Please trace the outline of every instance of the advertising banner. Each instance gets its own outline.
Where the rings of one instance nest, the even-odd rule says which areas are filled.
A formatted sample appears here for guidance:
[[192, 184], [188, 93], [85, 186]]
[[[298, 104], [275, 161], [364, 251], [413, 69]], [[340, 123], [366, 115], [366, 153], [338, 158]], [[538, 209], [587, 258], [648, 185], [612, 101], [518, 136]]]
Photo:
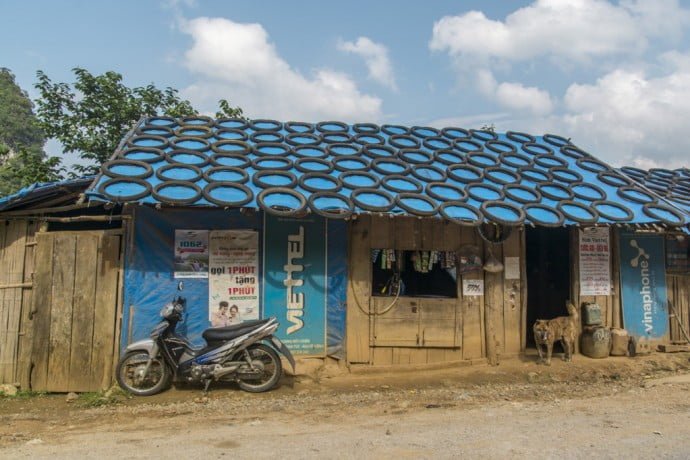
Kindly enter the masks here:
[[325, 219], [315, 216], [300, 219], [294, 218], [283, 218], [266, 215], [264, 227], [264, 317], [275, 316], [281, 325], [276, 335], [283, 340], [294, 354], [323, 356], [326, 352], [326, 329], [327, 275], [326, 270], [327, 246], [326, 223]]
[[632, 336], [656, 339], [662, 338], [666, 334], [668, 327], [667, 296], [665, 273], [664, 240], [663, 236], [628, 233], [621, 233], [620, 242], [620, 269], [622, 302], [624, 326]]
[[175, 230], [174, 255], [174, 278], [208, 278], [208, 265], [209, 261], [208, 242], [208, 230]]
[[250, 230], [217, 230], [210, 232], [209, 239], [210, 250], [209, 265], [209, 319], [213, 327], [221, 327], [259, 318], [259, 291], [258, 232]]
[[580, 295], [584, 296], [611, 295], [610, 276], [610, 262], [609, 227], [593, 227], [585, 230], [579, 230], [579, 259]]

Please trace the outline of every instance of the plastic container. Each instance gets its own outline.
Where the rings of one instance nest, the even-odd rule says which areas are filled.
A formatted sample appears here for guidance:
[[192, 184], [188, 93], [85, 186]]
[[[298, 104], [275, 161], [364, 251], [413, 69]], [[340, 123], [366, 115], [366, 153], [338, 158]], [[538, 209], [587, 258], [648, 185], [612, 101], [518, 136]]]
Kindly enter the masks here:
[[602, 320], [601, 309], [599, 305], [594, 303], [587, 303], [583, 305], [583, 322], [585, 326], [598, 326], [602, 325]]
[[628, 354], [629, 338], [628, 330], [615, 328], [611, 330], [611, 336], [612, 342], [610, 355], [615, 356], [625, 356]]
[[612, 340], [611, 331], [607, 328], [603, 326], [585, 326], [581, 336], [581, 350], [582, 354], [591, 358], [604, 358], [609, 356], [611, 350]]

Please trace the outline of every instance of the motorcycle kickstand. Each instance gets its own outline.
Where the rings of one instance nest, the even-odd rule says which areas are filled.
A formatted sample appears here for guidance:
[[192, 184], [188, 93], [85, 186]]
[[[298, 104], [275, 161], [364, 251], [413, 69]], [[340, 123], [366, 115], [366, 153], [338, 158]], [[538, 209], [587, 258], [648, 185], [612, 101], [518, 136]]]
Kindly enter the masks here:
[[206, 379], [204, 384], [203, 395], [206, 396], [207, 396], [208, 392], [208, 389], [212, 381], [210, 378], [208, 379]]

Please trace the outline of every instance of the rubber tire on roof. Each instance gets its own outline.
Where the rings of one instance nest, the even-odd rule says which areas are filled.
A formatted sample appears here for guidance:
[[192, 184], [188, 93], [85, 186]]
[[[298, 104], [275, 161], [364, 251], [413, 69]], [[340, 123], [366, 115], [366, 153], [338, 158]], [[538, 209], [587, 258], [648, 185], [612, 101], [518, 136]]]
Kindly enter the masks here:
[[[284, 156], [278, 156], [274, 157], [266, 156], [255, 158], [250, 162], [252, 166], [255, 170], [260, 171], [272, 170], [279, 171], [288, 171], [292, 170], [293, 166], [293, 162], [288, 157]], [[263, 166], [260, 164], [265, 162], [276, 162], [283, 164], [280, 166]]]
[[[334, 166], [332, 162], [328, 160], [322, 158], [308, 157], [302, 157], [293, 162], [295, 169], [303, 173], [311, 173], [316, 172], [330, 174], [334, 170]], [[310, 162], [317, 163], [326, 167], [325, 169], [317, 170], [311, 170], [301, 165], [304, 163], [308, 163]]]
[[[112, 202], [120, 203], [136, 201], [151, 194], [152, 188], [149, 182], [139, 179], [120, 177], [106, 180], [98, 187], [98, 193], [102, 195]], [[144, 187], [144, 191], [134, 195], [126, 197], [125, 199], [110, 194], [105, 191], [109, 186], [118, 183], [133, 183]]]
[[[601, 188], [597, 185], [590, 183], [579, 183], [569, 184], [570, 189], [573, 193], [576, 198], [587, 201], [591, 202], [596, 201], [606, 200], [607, 196], [606, 192]], [[586, 195], [577, 192], [576, 189], [579, 185], [580, 186], [588, 187], [596, 191], [600, 196], [600, 198], [592, 198]]]
[[[426, 193], [434, 199], [441, 202], [450, 201], [466, 202], [468, 199], [467, 193], [464, 189], [449, 183], [441, 182], [428, 182], [425, 188]], [[444, 187], [452, 189], [461, 195], [461, 198], [457, 199], [451, 199], [444, 197], [444, 196], [433, 191], [434, 186]]]
[[[374, 212], [386, 212], [390, 210], [395, 206], [395, 202], [393, 198], [387, 193], [379, 189], [369, 188], [359, 188], [361, 189], [356, 189], [351, 193], [350, 198], [354, 204], [358, 207], [367, 211]], [[369, 193], [382, 196], [388, 200], [389, 204], [385, 206], [381, 206], [371, 205], [364, 203], [357, 199], [358, 196], [365, 193]]]
[[[220, 167], [229, 167], [246, 168], [251, 165], [251, 160], [247, 156], [239, 154], [229, 153], [213, 153], [210, 158], [210, 163], [215, 166]], [[228, 166], [217, 162], [221, 158], [231, 158], [244, 161], [240, 164], [235, 166]]]
[[[275, 131], [275, 132], [283, 130], [283, 125], [280, 121], [269, 119], [255, 119], [249, 121], [249, 127], [254, 131]], [[259, 127], [260, 124], [268, 124], [273, 126], [269, 128], [263, 127]]]
[[[273, 215], [286, 217], [293, 216], [300, 214], [306, 209], [307, 203], [305, 197], [300, 193], [292, 189], [284, 187], [274, 187], [262, 190], [257, 197], [257, 202], [261, 209], [268, 213]], [[300, 202], [300, 206], [296, 209], [285, 210], [285, 211], [267, 206], [264, 202], [266, 195], [274, 194], [279, 193], [290, 195], [295, 198]]]
[[[403, 175], [395, 174], [385, 175], [381, 180], [381, 186], [382, 186], [389, 191], [396, 193], [415, 193], [420, 194], [423, 190], [423, 185], [417, 181], [409, 177]], [[415, 187], [415, 190], [406, 189], [402, 189], [388, 183], [388, 182], [395, 180], [401, 180], [407, 182], [411, 184]]]
[[[224, 166], [215, 166], [206, 170], [202, 173], [203, 177], [208, 183], [219, 182], [230, 182], [235, 183], [244, 184], [249, 181], [249, 176], [245, 169], [240, 168], [236, 167]], [[239, 180], [235, 181], [215, 181], [210, 176], [216, 172], [220, 172], [222, 171], [227, 171], [234, 172], [243, 177]]]
[[[351, 200], [347, 197], [335, 192], [322, 191], [311, 194], [307, 201], [307, 203], [312, 212], [323, 217], [331, 219], [348, 219], [354, 212], [354, 206]], [[340, 212], [336, 213], [323, 210], [315, 206], [314, 203], [317, 199], [323, 197], [329, 197], [341, 199], [348, 204], [348, 211], [344, 213]]]
[[[570, 200], [563, 200], [557, 203], [557, 209], [567, 218], [575, 222], [586, 224], [590, 224], [598, 222], [599, 214], [597, 210], [588, 205]], [[574, 215], [567, 212], [563, 209], [566, 206], [573, 206], [582, 208], [590, 212], [592, 217], [585, 219], [579, 217], [575, 217]]]
[[[176, 205], [187, 205], [192, 204], [199, 200], [202, 196], [202, 189], [197, 185], [192, 182], [174, 180], [170, 181], [166, 181], [156, 185], [150, 194], [158, 201], [165, 204]], [[172, 198], [163, 196], [158, 192], [164, 188], [173, 187], [176, 186], [180, 186], [190, 188], [195, 191], [195, 195], [190, 198]]]
[[196, 175], [192, 178], [183, 180], [191, 182], [197, 182], [202, 176], [202, 172], [200, 168], [196, 166], [192, 165], [184, 164], [168, 164], [162, 166], [157, 169], [155, 174], [158, 179], [162, 181], [181, 180], [179, 179], [169, 178], [164, 175], [164, 172], [170, 169], [179, 168], [192, 170]]
[[[399, 193], [395, 198], [395, 202], [397, 206], [413, 215], [421, 217], [430, 217], [438, 214], [439, 205], [432, 199], [418, 193]], [[405, 198], [418, 199], [432, 206], [432, 210], [428, 211], [425, 211], [414, 208], [404, 203]]]
[[[292, 172], [288, 171], [272, 170], [268, 169], [259, 171], [253, 174], [252, 179], [252, 183], [256, 186], [263, 189], [282, 188], [294, 188], [297, 184], [297, 177]], [[261, 178], [269, 175], [273, 175], [285, 177], [290, 180], [290, 184], [285, 184], [278, 186], [263, 182]]]
[[[455, 201], [446, 201], [439, 206], [439, 213], [447, 220], [455, 223], [462, 226], [477, 226], [481, 224], [483, 220], [483, 215], [480, 210], [476, 209], [475, 207], [463, 202]], [[445, 209], [452, 206], [455, 206], [463, 208], [468, 210], [475, 214], [476, 219], [472, 220], [461, 220], [454, 218], [450, 216], [446, 213]]]
[[[565, 221], [565, 217], [562, 212], [547, 205], [539, 203], [532, 203], [524, 205], [524, 210], [526, 215], [526, 219], [528, 219], [534, 224], [541, 226], [553, 228], [558, 227], [562, 227]], [[552, 222], [548, 221], [538, 220], [533, 217], [529, 215], [529, 210], [535, 208], [542, 209], [548, 212], [550, 212], [556, 215], [558, 219], [557, 222]]]
[[[528, 204], [537, 203], [541, 202], [542, 197], [540, 192], [536, 189], [526, 186], [522, 184], [508, 184], [503, 188], [505, 197], [522, 204]], [[511, 191], [515, 189], [522, 190], [534, 195], [535, 198], [531, 200], [527, 200], [520, 196], [513, 194]]]
[[[591, 206], [597, 211], [600, 216], [606, 219], [616, 222], [628, 222], [634, 220], [634, 213], [627, 207], [619, 203], [606, 200], [598, 200], [593, 202], [592, 202]], [[596, 208], [599, 205], [606, 205], [618, 208], [626, 213], [626, 217], [616, 217], [606, 213]]]
[[[197, 167], [201, 168], [207, 165], [211, 161], [211, 157], [210, 157], [204, 153], [198, 151], [182, 149], [177, 149], [166, 152], [165, 157], [168, 163], [172, 164], [197, 166]], [[196, 163], [185, 163], [175, 160], [175, 157], [180, 155], [189, 155], [200, 159], [200, 162]]]
[[[326, 173], [314, 172], [309, 172], [301, 176], [298, 181], [298, 185], [305, 190], [311, 193], [324, 192], [339, 192], [343, 186], [339, 179], [330, 175]], [[335, 187], [328, 189], [321, 189], [305, 184], [306, 181], [314, 178], [320, 178], [333, 183]]]
[[[126, 177], [136, 179], [144, 179], [149, 177], [153, 174], [153, 170], [151, 164], [137, 160], [117, 159], [115, 160], [107, 161], [101, 165], [101, 172], [105, 175], [112, 178], [121, 177]], [[115, 173], [110, 171], [110, 168], [114, 166], [124, 166], [128, 164], [139, 167], [144, 168], [144, 172], [136, 175], [124, 175]]]
[[[525, 221], [525, 213], [523, 209], [514, 204], [507, 202], [496, 200], [489, 200], [481, 203], [480, 208], [485, 218], [489, 221], [508, 226], [512, 226], [519, 225]], [[491, 206], [503, 206], [518, 214], [518, 218], [513, 221], [506, 220], [495, 216], [489, 213], [486, 209]]]
[[[178, 137], [170, 140], [169, 145], [172, 149], [177, 150], [183, 150], [194, 151], [200, 153], [208, 151], [211, 147], [211, 143], [207, 139], [199, 137], [190, 137]], [[196, 142], [202, 144], [202, 146], [193, 148], [181, 146], [180, 144], [189, 141]]]
[[[165, 160], [165, 154], [164, 150], [158, 148], [148, 147], [131, 147], [123, 150], [117, 155], [117, 159], [120, 159], [130, 161], [141, 161], [146, 163], [153, 164]], [[132, 160], [126, 157], [128, 154], [132, 154], [136, 152], [141, 152], [155, 155], [154, 157], [145, 159]]]
[[[663, 204], [657, 203], [647, 203], [643, 205], [643, 210], [644, 214], [653, 219], [657, 219], [661, 222], [666, 224], [670, 226], [681, 226], [686, 223], [686, 219], [681, 212], [669, 206]], [[654, 214], [651, 207], [661, 208], [660, 209], [673, 215], [677, 218], [679, 222], [674, 222], [667, 219]]]
[[[249, 187], [241, 183], [225, 181], [220, 181], [207, 184], [202, 192], [203, 197], [208, 201], [219, 206], [228, 207], [240, 207], [250, 202], [253, 198], [253, 193]], [[232, 202], [216, 199], [211, 196], [211, 191], [220, 187], [229, 187], [238, 189], [246, 193], [246, 198], [244, 199]]]
[[506, 131], [506, 137], [510, 140], [519, 144], [526, 143], [533, 143], [536, 141], [535, 137], [527, 133], [520, 132], [514, 131]]

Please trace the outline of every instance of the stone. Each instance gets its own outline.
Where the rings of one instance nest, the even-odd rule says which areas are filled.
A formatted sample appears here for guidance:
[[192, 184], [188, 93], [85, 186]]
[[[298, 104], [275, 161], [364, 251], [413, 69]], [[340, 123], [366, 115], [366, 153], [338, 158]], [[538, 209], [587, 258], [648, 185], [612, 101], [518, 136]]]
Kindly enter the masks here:
[[77, 393], [71, 392], [67, 394], [66, 398], [66, 402], [69, 403], [70, 403], [77, 400], [79, 397]]
[[18, 391], [17, 387], [11, 384], [3, 384], [1, 385], [0, 386], [0, 393], [5, 395], [6, 396], [16, 396]]

